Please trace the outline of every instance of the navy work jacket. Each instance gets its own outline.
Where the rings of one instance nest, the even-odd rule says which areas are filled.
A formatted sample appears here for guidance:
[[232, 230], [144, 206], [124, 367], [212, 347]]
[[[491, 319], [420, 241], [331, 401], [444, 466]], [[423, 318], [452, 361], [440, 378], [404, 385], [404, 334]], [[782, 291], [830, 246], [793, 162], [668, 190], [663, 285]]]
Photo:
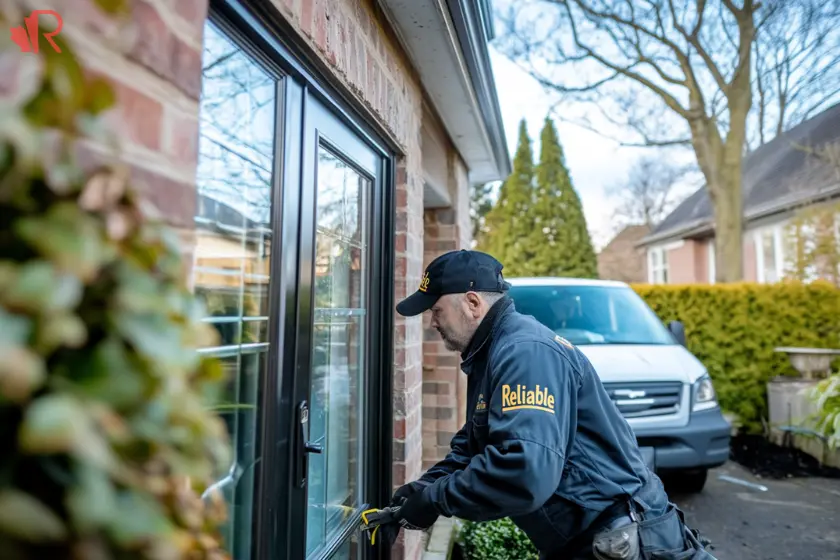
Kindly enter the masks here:
[[626, 501], [648, 481], [648, 472], [630, 427], [611, 400], [588, 359], [578, 349], [533, 318], [516, 312], [512, 300], [508, 296], [494, 304], [463, 356], [462, 369], [468, 376], [467, 422], [451, 441], [451, 452], [420, 479], [429, 485], [430, 498], [441, 515], [475, 521], [486, 521], [508, 517], [525, 532], [540, 551], [556, 550], [589, 528], [600, 513], [622, 499]]

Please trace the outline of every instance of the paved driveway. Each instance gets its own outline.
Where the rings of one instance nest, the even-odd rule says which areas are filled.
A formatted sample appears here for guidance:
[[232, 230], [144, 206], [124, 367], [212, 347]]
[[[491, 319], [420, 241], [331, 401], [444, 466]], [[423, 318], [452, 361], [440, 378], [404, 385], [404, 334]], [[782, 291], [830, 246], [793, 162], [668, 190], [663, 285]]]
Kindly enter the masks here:
[[[781, 481], [758, 479], [737, 464], [731, 462], [710, 472], [706, 487], [701, 494], [685, 496], [674, 493], [671, 497], [686, 514], [686, 519], [690, 526], [697, 528], [712, 541], [714, 548], [711, 552], [720, 560], [840, 560], [840, 480], [826, 479], [789, 479]], [[763, 492], [717, 479], [719, 475], [727, 475], [766, 486], [768, 490]]]

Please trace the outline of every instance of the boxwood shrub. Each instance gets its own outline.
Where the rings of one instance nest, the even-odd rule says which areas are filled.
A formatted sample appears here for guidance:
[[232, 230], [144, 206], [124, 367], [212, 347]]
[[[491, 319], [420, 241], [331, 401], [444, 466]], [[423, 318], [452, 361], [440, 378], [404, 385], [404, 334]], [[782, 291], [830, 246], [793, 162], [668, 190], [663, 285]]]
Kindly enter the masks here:
[[465, 560], [537, 560], [539, 556], [538, 552], [525, 534], [515, 526], [510, 519], [504, 519], [480, 523], [472, 522], [465, 522], [460, 532], [458, 541]]
[[759, 431], [767, 415], [766, 382], [777, 375], [797, 375], [787, 356], [773, 351], [778, 346], [840, 347], [840, 290], [828, 282], [807, 283], [789, 282], [774, 284], [741, 283], [708, 285], [633, 285], [634, 290], [645, 300], [664, 322], [679, 320], [685, 324], [688, 348], [706, 365], [713, 380], [723, 409], [737, 414], [742, 425], [750, 431]]

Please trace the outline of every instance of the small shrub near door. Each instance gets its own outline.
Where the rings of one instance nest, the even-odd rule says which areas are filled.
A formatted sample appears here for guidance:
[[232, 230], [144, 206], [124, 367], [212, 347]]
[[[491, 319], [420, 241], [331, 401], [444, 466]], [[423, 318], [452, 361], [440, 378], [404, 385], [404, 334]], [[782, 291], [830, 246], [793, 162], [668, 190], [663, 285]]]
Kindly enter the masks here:
[[780, 346], [840, 348], [840, 290], [827, 282], [802, 283], [796, 282], [783, 282], [776, 284], [660, 285], [637, 285], [633, 287], [665, 323], [677, 319], [685, 324], [688, 347], [710, 371], [723, 410], [737, 414], [744, 427], [756, 433], [762, 429], [762, 420], [767, 417], [766, 382], [778, 375], [798, 375], [786, 355], [773, 350]]
[[536, 549], [525, 534], [509, 519], [504, 519], [480, 523], [466, 522], [459, 535], [459, 543], [462, 549], [465, 560], [537, 560], [539, 556]]

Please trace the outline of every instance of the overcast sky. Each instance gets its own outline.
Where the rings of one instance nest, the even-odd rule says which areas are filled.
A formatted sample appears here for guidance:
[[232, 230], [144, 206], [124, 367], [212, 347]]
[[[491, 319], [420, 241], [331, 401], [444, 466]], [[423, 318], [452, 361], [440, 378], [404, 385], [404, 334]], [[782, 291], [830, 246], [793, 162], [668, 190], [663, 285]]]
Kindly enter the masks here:
[[[608, 241], [612, 232], [610, 222], [615, 203], [606, 196], [605, 189], [621, 180], [638, 154], [638, 150], [623, 148], [593, 132], [554, 119], [574, 186], [582, 200], [588, 226], [594, 242], [599, 247]], [[516, 150], [519, 120], [525, 117], [537, 161], [539, 154], [539, 134], [545, 118], [553, 101], [535, 80], [491, 46], [490, 51], [507, 140], [511, 158]]]
[[[607, 139], [594, 132], [554, 119], [574, 186], [581, 198], [591, 236], [597, 250], [607, 243], [616, 232], [612, 222], [616, 200], [607, 196], [607, 189], [620, 184], [635, 160], [644, 154], [653, 155], [650, 148], [631, 148], [619, 146], [615, 141]], [[534, 152], [535, 164], [539, 156], [539, 136], [544, 120], [554, 100], [534, 79], [490, 45], [490, 52], [497, 89], [509, 150], [512, 158], [517, 146], [519, 120], [525, 117]], [[691, 190], [679, 189], [686, 194]]]

